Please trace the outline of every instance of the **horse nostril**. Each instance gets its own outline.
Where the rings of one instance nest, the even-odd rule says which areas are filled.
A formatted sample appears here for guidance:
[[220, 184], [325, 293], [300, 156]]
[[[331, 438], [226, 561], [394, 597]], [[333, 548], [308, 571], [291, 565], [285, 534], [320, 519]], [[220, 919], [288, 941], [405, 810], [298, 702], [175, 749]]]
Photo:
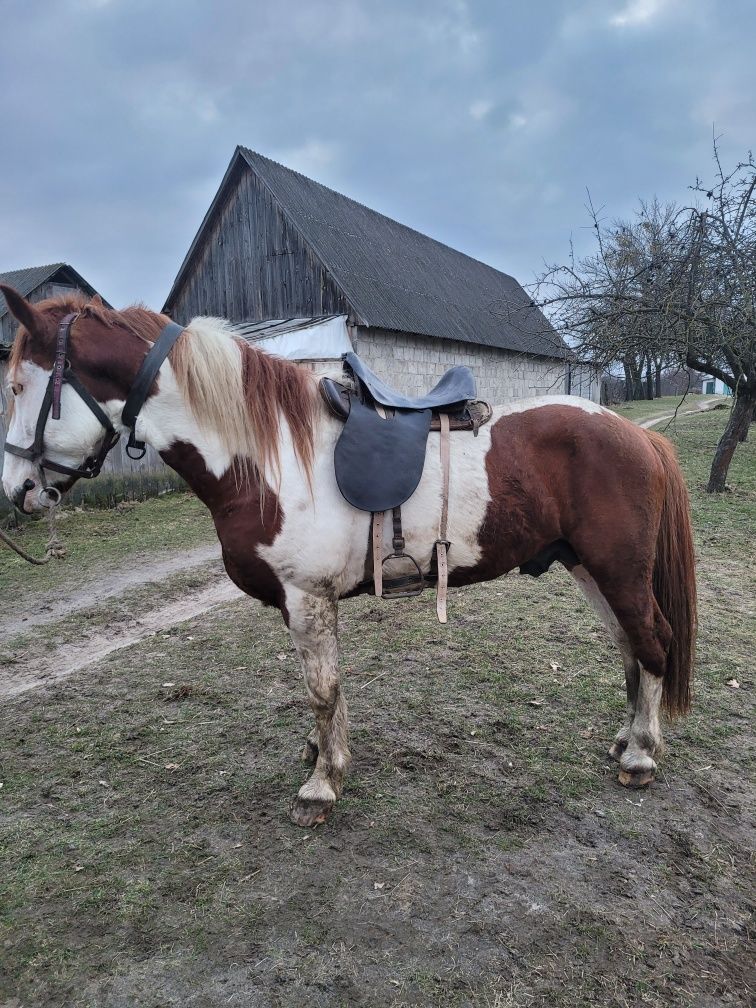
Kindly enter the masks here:
[[35, 488], [35, 484], [34, 480], [29, 479], [25, 479], [22, 489], [25, 491], [29, 491]]

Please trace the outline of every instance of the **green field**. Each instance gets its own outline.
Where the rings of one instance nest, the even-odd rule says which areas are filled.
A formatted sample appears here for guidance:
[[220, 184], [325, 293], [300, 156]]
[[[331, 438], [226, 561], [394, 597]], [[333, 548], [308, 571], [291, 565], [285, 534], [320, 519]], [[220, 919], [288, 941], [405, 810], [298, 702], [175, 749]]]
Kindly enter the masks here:
[[[756, 639], [756, 436], [737, 450], [725, 495], [709, 496], [702, 490], [726, 414], [717, 412], [682, 418], [667, 432], [677, 442], [691, 490], [700, 584], [700, 637], [694, 711], [665, 731], [668, 749], [657, 784], [645, 793], [624, 791], [604, 754], [623, 716], [623, 678], [617, 653], [565, 574], [555, 568], [539, 581], [516, 576], [451, 593], [447, 628], [437, 625], [432, 594], [400, 604], [356, 598], [341, 607], [341, 643], [352, 728], [353, 769], [342, 802], [325, 827], [302, 831], [288, 822], [287, 805], [308, 772], [298, 759], [311, 722], [297, 661], [279, 615], [247, 600], [226, 604], [116, 652], [57, 684], [5, 700], [0, 715], [0, 1003], [19, 1008], [281, 1006], [508, 1008], [523, 1006], [738, 1006], [750, 1004], [748, 918], [752, 889], [753, 656]], [[30, 619], [1, 645], [9, 671], [40, 663], [55, 647], [81, 649], [155, 607], [219, 583], [218, 565], [206, 563], [130, 590], [107, 604], [85, 603], [64, 620], [33, 625], [52, 597], [85, 591], [89, 580], [211, 543], [213, 526], [193, 497], [176, 494], [113, 511], [71, 513], [61, 525], [70, 552], [65, 562], [36, 570], [0, 553], [2, 598]], [[26, 548], [43, 548], [45, 529], [34, 525], [22, 533]]]

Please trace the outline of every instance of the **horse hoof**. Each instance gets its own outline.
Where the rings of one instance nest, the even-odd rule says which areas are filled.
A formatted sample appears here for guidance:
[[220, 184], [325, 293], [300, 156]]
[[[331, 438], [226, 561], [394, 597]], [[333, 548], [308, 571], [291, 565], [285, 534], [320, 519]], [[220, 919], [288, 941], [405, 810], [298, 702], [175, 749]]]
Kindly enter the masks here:
[[308, 739], [305, 744], [302, 754], [302, 760], [306, 765], [313, 766], [316, 764], [318, 758], [319, 752], [318, 746], [316, 745]]
[[293, 802], [290, 813], [292, 821], [297, 825], [303, 827], [313, 827], [325, 822], [333, 809], [335, 802], [315, 799], [305, 799], [298, 797]]
[[655, 779], [655, 770], [650, 770], [634, 773], [624, 770], [620, 770], [618, 776], [619, 783], [624, 786], [630, 788], [637, 789], [645, 787], [652, 783]]

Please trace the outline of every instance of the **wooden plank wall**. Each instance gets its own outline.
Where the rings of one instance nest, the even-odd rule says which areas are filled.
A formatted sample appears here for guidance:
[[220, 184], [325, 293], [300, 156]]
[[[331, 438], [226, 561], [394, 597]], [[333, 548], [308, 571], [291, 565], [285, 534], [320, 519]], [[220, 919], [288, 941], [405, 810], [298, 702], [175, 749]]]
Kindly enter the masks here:
[[215, 315], [237, 322], [297, 316], [310, 317], [329, 314], [349, 314], [351, 309], [325, 269], [301, 238], [297, 230], [290, 225], [258, 178], [248, 168], [240, 166], [230, 181], [228, 199], [219, 206], [179, 290], [167, 310], [174, 319], [184, 324], [197, 315]]

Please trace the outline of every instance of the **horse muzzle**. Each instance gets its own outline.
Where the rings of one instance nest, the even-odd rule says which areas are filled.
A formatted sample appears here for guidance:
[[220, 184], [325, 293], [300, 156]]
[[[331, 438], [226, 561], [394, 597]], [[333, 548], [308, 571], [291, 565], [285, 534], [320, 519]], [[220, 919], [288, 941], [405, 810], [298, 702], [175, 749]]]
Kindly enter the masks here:
[[11, 501], [18, 510], [26, 514], [30, 514], [37, 510], [53, 507], [60, 503], [65, 488], [54, 485], [38, 485], [33, 479], [26, 479], [22, 485], [15, 490], [11, 496]]

